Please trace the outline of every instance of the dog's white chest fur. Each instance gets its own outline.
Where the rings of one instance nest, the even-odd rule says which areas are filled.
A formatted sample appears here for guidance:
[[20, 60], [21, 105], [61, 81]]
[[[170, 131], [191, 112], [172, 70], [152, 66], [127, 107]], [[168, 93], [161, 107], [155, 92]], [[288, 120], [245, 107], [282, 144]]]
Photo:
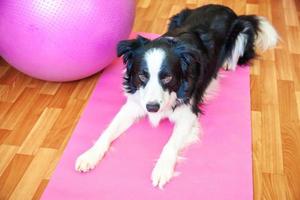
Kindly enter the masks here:
[[166, 118], [171, 113], [169, 112], [160, 112], [158, 113], [148, 113], [148, 118], [152, 126], [157, 127], [162, 119]]

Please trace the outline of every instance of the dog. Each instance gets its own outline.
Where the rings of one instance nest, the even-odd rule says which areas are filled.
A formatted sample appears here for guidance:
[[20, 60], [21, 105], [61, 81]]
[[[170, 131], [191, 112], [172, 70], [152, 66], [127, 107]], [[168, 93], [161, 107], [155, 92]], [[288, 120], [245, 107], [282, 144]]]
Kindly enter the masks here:
[[275, 28], [263, 17], [252, 15], [237, 15], [230, 8], [220, 5], [209, 4], [195, 9], [185, 9], [171, 18], [167, 32], [157, 39], [151, 40], [138, 35], [136, 39], [120, 41], [117, 47], [117, 55], [122, 58], [126, 66], [123, 85], [127, 100], [110, 124], [91, 148], [77, 158], [75, 167], [78, 172], [86, 172], [94, 168], [108, 150], [112, 141], [116, 139], [123, 133], [138, 119], [147, 116], [154, 127], [159, 125], [160, 119], [167, 118], [174, 123], [174, 129], [170, 138], [163, 150], [152, 172], [151, 178], [153, 186], [161, 188], [173, 177], [175, 165], [181, 150], [198, 139], [201, 129], [198, 118], [202, 111], [199, 107], [204, 101], [206, 97], [217, 85], [219, 71], [222, 66], [227, 70], [235, 70], [237, 66], [249, 63], [256, 55], [257, 48], [263, 51], [275, 47], [279, 38]]

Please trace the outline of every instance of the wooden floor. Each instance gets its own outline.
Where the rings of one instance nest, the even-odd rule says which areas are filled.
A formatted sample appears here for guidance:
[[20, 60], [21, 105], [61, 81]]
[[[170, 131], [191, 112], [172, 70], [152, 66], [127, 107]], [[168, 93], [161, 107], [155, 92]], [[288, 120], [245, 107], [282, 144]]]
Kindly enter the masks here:
[[[133, 31], [141, 31], [157, 33], [164, 33], [169, 17], [186, 7], [193, 8], [208, 3], [220, 3], [232, 7], [238, 14], [257, 14], [265, 16], [271, 20], [279, 32], [282, 41], [275, 50], [268, 51], [254, 62], [251, 71], [251, 99], [253, 142], [254, 199], [268, 199], [272, 200], [299, 199], [300, 179], [299, 173], [300, 159], [300, 59], [300, 1], [296, 0], [213, 0], [209, 1], [195, 0], [137, 0], [136, 19]], [[94, 86], [100, 75], [97, 75], [77, 82], [63, 83], [50, 83], [30, 78], [13, 69], [0, 58], [0, 199], [38, 199], [45, 188], [83, 109]]]

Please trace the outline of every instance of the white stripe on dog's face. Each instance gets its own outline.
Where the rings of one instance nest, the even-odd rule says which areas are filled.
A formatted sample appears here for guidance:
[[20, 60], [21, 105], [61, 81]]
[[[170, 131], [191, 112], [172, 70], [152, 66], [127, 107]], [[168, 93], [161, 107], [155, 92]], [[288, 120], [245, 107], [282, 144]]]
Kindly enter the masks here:
[[151, 49], [145, 53], [145, 59], [148, 70], [150, 76], [147, 84], [145, 88], [145, 91], [144, 98], [146, 102], [155, 102], [162, 103], [162, 101], [163, 95], [162, 97], [163, 90], [159, 82], [159, 73], [163, 62], [166, 56], [164, 51], [161, 49]]
[[166, 58], [166, 53], [163, 49], [157, 48], [153, 48], [148, 50], [145, 54], [144, 60], [145, 60], [148, 69], [149, 75], [149, 79], [144, 88], [140, 88], [140, 94], [141, 102], [146, 109], [146, 105], [150, 103], [158, 103], [160, 107], [159, 111], [160, 110], [165, 109], [163, 108], [168, 104], [170, 99], [170, 95], [168, 91], [164, 91], [160, 82], [159, 78], [159, 74], [163, 63]]
[[145, 54], [145, 59], [148, 70], [150, 76], [145, 88], [141, 90], [141, 96], [143, 103], [146, 106], [147, 103], [156, 102], [160, 104], [162, 103], [163, 97], [163, 90], [159, 82], [159, 75], [158, 77], [163, 62], [166, 56], [165, 52], [161, 49], [149, 49]]

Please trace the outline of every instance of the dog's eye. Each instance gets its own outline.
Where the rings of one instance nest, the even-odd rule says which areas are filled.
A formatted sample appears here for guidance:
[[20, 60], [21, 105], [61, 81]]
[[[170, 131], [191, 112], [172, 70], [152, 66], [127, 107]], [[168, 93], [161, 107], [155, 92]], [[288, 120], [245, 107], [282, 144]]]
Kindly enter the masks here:
[[172, 80], [172, 76], [167, 76], [165, 77], [161, 80], [163, 84], [167, 84]]
[[139, 74], [139, 78], [142, 82], [146, 82], [148, 79], [145, 75], [141, 74]]

